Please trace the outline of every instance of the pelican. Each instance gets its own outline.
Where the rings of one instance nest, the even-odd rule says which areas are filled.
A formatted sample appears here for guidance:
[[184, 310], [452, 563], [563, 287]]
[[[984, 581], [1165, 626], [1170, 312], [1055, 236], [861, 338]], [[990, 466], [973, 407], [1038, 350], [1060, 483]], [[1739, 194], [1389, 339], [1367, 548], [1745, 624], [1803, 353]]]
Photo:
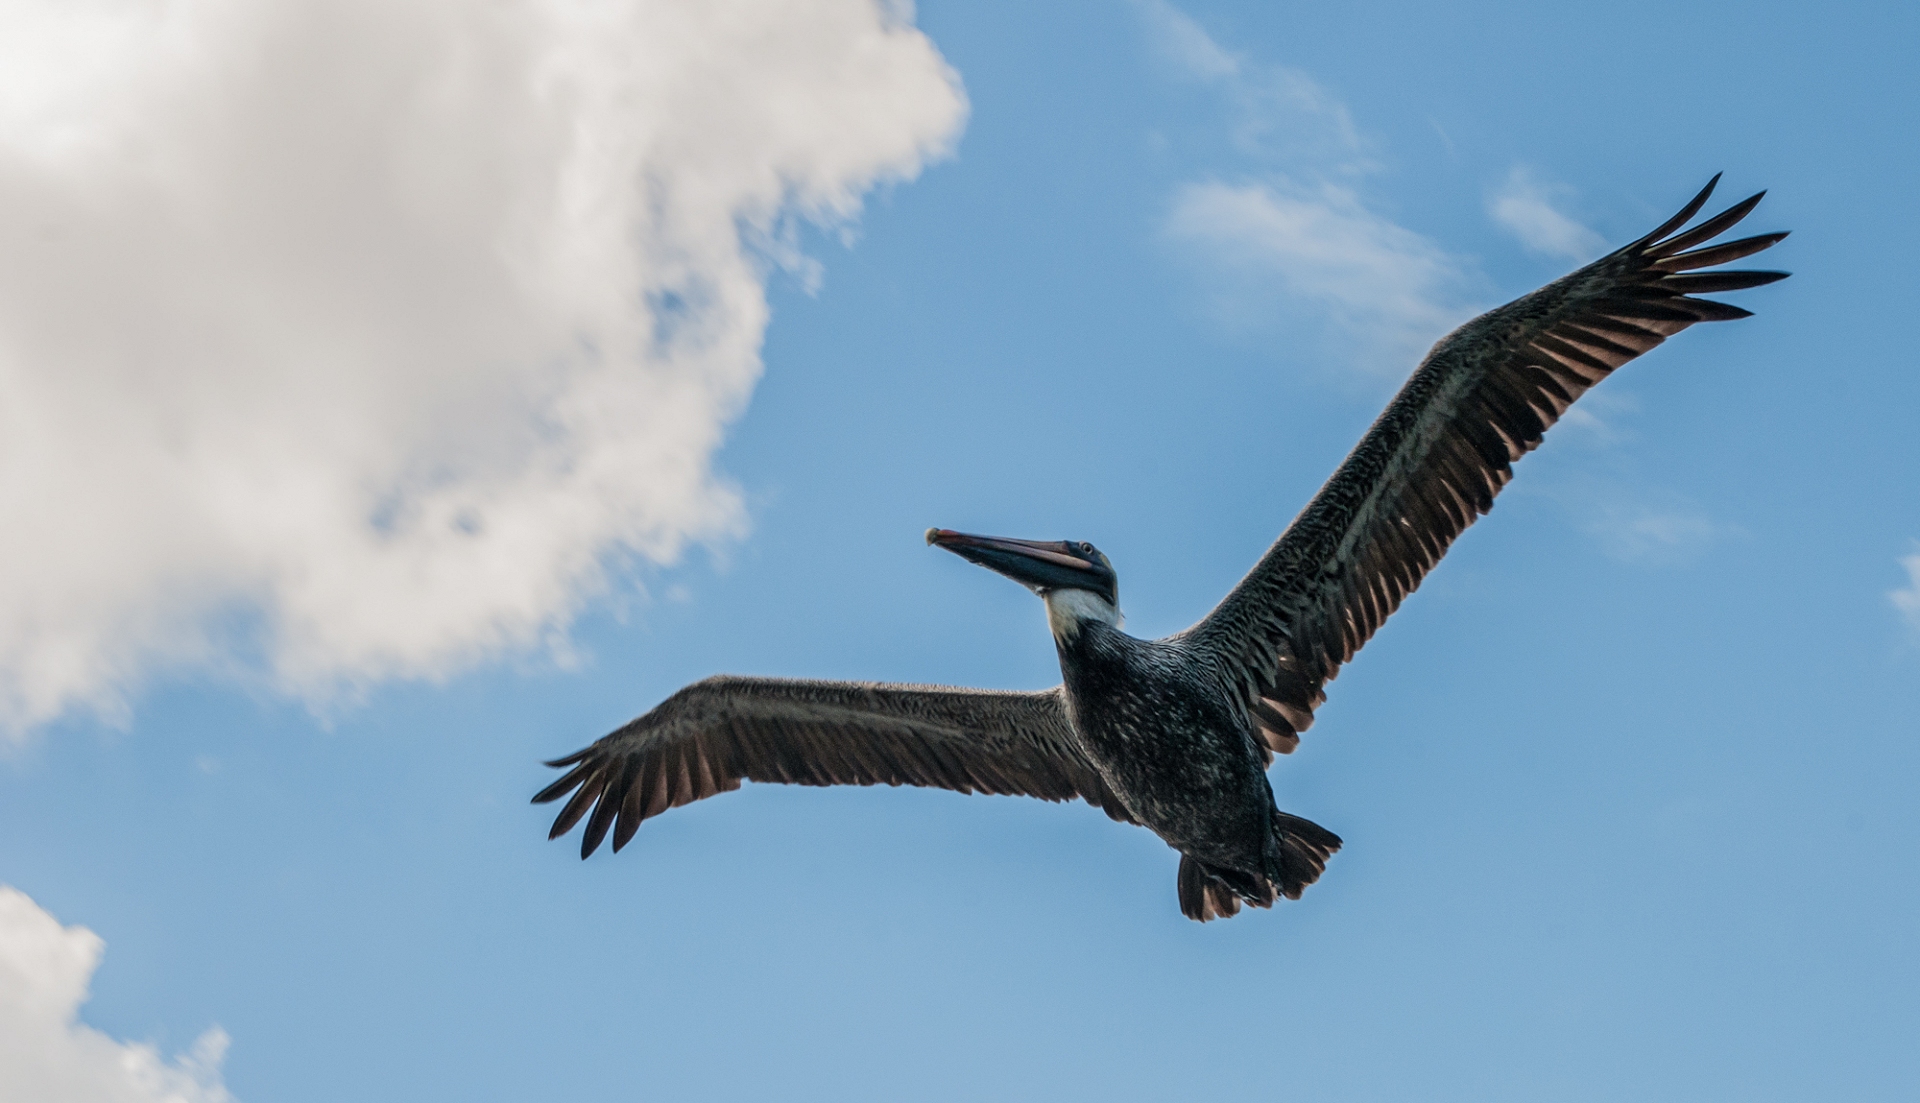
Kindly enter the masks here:
[[1064, 682], [1041, 692], [1017, 692], [925, 685], [717, 676], [692, 684], [592, 745], [546, 765], [568, 771], [532, 798], [541, 804], [570, 796], [551, 827], [555, 839], [585, 819], [581, 857], [591, 856], [610, 832], [617, 853], [650, 816], [753, 782], [811, 785], [910, 785], [1091, 803], [1116, 820], [1147, 827], [1181, 854], [1175, 884], [1182, 914], [1202, 922], [1301, 896], [1342, 842], [1332, 831], [1276, 808], [1266, 772], [1275, 755], [1293, 751], [1325, 698], [1324, 689], [1473, 521], [1490, 510], [1513, 467], [1581, 395], [1616, 369], [1696, 322], [1741, 319], [1751, 312], [1695, 295], [1757, 287], [1786, 277], [1785, 271], [1705, 270], [1757, 253], [1788, 236], [1774, 233], [1708, 245], [1755, 209], [1764, 191], [1687, 230], [1720, 179], [1717, 174], [1682, 210], [1648, 235], [1524, 297], [1469, 321], [1438, 342], [1332, 477], [1237, 586], [1200, 622], [1167, 638], [1145, 641], [1122, 632], [1116, 572], [1107, 556], [1086, 542], [1018, 540], [929, 529], [926, 541], [1025, 585], [1044, 601]]

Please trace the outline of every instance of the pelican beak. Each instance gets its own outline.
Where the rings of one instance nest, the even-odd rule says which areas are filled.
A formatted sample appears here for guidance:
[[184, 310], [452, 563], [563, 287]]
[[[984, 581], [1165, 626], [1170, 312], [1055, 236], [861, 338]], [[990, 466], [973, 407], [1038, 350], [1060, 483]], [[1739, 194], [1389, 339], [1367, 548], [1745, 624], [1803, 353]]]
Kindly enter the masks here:
[[1065, 541], [1035, 541], [967, 534], [933, 527], [926, 532], [926, 541], [1001, 574], [1039, 593], [1063, 589], [1082, 589], [1098, 594], [1117, 604], [1117, 587], [1114, 573], [1109, 566], [1078, 554], [1073, 544]]

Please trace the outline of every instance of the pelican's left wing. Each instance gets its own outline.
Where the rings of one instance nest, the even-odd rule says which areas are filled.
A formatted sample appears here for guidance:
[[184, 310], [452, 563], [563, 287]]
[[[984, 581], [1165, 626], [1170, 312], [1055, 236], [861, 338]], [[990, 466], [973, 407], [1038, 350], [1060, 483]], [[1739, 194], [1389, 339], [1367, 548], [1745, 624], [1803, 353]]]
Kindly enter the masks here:
[[1519, 300], [1473, 319], [1440, 341], [1321, 491], [1239, 585], [1208, 616], [1181, 635], [1238, 683], [1270, 749], [1289, 753], [1324, 698], [1323, 686], [1363, 645], [1511, 478], [1511, 464], [1539, 444], [1544, 433], [1580, 395], [1620, 366], [1696, 322], [1747, 318], [1749, 311], [1691, 295], [1755, 287], [1787, 276], [1773, 271], [1696, 271], [1754, 254], [1787, 236], [1776, 233], [1705, 245], [1747, 215], [1765, 194], [1756, 195], [1687, 231], [1675, 233], [1700, 210], [1719, 176], [1681, 211], [1651, 234]]
[[532, 799], [541, 804], [574, 794], [555, 820], [549, 837], [558, 837], [587, 817], [580, 854], [590, 856], [612, 827], [615, 852], [630, 839], [643, 820], [684, 804], [738, 788], [743, 780], [810, 785], [916, 785], [960, 791], [1031, 796], [1054, 801], [1084, 799], [1120, 821], [1133, 819], [1078, 749], [1059, 688], [1038, 692], [996, 691], [940, 686], [718, 676], [685, 687], [652, 710], [575, 754], [547, 764], [572, 769]]

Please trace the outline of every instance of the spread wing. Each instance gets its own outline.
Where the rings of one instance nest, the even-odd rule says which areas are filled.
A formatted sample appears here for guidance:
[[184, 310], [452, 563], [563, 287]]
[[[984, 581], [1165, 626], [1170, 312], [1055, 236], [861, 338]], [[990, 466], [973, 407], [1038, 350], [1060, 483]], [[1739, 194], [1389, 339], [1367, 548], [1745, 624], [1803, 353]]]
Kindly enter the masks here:
[[1765, 193], [1758, 194], [1684, 232], [1675, 233], [1700, 210], [1720, 177], [1716, 176], [1683, 210], [1649, 235], [1553, 283], [1465, 324], [1439, 342], [1334, 475], [1243, 581], [1209, 615], [1182, 635], [1237, 680], [1270, 748], [1291, 752], [1324, 697], [1323, 688], [1419, 583], [1467, 526], [1490, 510], [1515, 461], [1531, 449], [1576, 399], [1618, 367], [1696, 322], [1746, 318], [1750, 311], [1691, 296], [1753, 287], [1786, 277], [1773, 271], [1693, 271], [1739, 259], [1769, 247], [1787, 235], [1778, 232], [1715, 245], [1705, 244], [1747, 216]]
[[815, 785], [916, 785], [959, 791], [1024, 795], [1055, 801], [1083, 798], [1121, 821], [1132, 817], [1077, 748], [1061, 691], [1013, 692], [933, 686], [717, 676], [685, 687], [651, 711], [584, 749], [547, 765], [572, 769], [532, 799], [541, 804], [573, 794], [556, 819], [549, 838], [558, 838], [586, 816], [581, 857], [591, 855], [612, 827], [615, 852], [629, 841], [643, 821], [666, 810], [740, 787], [742, 781]]

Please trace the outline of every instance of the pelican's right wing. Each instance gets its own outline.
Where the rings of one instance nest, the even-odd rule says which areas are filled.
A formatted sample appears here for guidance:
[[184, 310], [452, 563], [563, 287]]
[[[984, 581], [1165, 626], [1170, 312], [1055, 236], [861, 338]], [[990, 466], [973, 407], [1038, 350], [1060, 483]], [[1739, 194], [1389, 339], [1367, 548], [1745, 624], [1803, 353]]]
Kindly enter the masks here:
[[582, 841], [582, 858], [592, 854], [612, 827], [615, 852], [628, 842], [643, 820], [675, 807], [740, 787], [742, 781], [815, 785], [913, 785], [1064, 801], [1082, 797], [1119, 821], [1132, 817], [1077, 748], [1060, 688], [1039, 692], [990, 691], [955, 687], [716, 676], [683, 688], [656, 708], [573, 755], [547, 763], [572, 769], [532, 799], [540, 804], [573, 794], [556, 819], [549, 837], [559, 837], [591, 812]]
[[1511, 468], [1579, 396], [1617, 368], [1694, 323], [1747, 317], [1744, 309], [1692, 296], [1757, 286], [1786, 277], [1774, 271], [1698, 271], [1762, 251], [1787, 235], [1777, 232], [1716, 245], [1706, 244], [1746, 216], [1762, 197], [1757, 194], [1693, 228], [1675, 233], [1699, 211], [1715, 186], [1712, 181], [1683, 210], [1652, 233], [1551, 284], [1465, 324], [1439, 342], [1334, 475], [1241, 583], [1184, 637], [1236, 683], [1272, 751], [1290, 752], [1324, 697], [1323, 686], [1355, 654], [1511, 478]]

